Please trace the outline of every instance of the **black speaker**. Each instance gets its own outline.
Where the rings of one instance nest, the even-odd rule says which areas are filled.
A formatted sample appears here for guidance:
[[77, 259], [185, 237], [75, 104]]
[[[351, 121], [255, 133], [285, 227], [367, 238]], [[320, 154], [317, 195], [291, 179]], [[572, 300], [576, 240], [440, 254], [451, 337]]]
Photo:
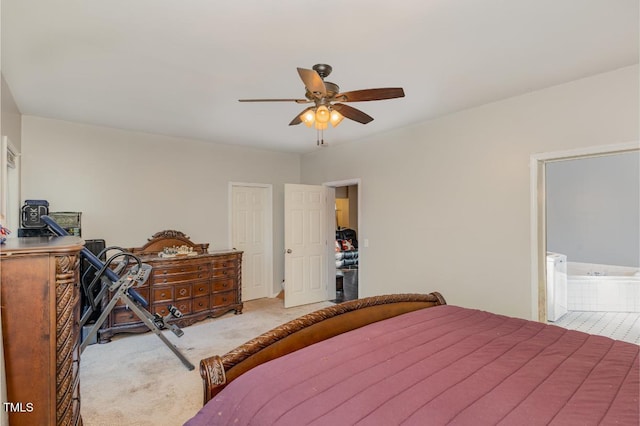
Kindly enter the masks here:
[[48, 226], [41, 220], [41, 217], [48, 214], [49, 208], [49, 203], [45, 200], [26, 200], [22, 208], [21, 221], [21, 227], [25, 229], [43, 229]]

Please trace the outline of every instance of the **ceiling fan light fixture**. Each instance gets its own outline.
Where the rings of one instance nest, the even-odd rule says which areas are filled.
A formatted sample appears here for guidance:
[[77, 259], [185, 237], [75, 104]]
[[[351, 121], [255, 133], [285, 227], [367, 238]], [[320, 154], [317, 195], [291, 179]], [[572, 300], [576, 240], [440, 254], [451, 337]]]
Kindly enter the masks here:
[[327, 129], [328, 125], [328, 123], [324, 122], [320, 122], [316, 120], [315, 124], [315, 128], [318, 130], [323, 130]]
[[307, 127], [311, 127], [314, 123], [315, 119], [315, 112], [311, 109], [306, 111], [299, 117], [302, 121]]
[[326, 125], [330, 120], [330, 114], [329, 109], [324, 105], [320, 105], [322, 106], [317, 107], [315, 116], [316, 115], [315, 119], [317, 123], [321, 123]]
[[337, 111], [336, 110], [332, 110], [330, 114], [330, 122], [334, 128], [338, 126], [344, 118], [344, 116]]
[[312, 104], [293, 118], [289, 124], [291, 126], [304, 123], [306, 127], [315, 127], [318, 133], [318, 144], [325, 146], [322, 136], [324, 130], [328, 128], [329, 122], [334, 129], [341, 123], [344, 118], [363, 124], [373, 121], [373, 117], [345, 103], [353, 102], [374, 101], [399, 98], [406, 96], [402, 87], [390, 87], [374, 88], [342, 92], [337, 84], [324, 80], [332, 72], [332, 67], [326, 64], [315, 64], [312, 69], [296, 68], [305, 88], [305, 98], [245, 99], [240, 99], [239, 102], [294, 102], [300, 104]]

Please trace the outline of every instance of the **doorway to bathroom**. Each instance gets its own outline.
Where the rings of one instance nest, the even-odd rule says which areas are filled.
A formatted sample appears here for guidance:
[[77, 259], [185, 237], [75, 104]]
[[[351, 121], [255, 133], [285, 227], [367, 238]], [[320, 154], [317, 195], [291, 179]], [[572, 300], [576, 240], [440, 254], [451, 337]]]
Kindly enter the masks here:
[[640, 146], [636, 143], [546, 154], [532, 156], [532, 216], [534, 224], [532, 228], [532, 276], [533, 316], [542, 321], [548, 321], [567, 328], [579, 329], [594, 334], [607, 335], [617, 339], [640, 343], [640, 234]]

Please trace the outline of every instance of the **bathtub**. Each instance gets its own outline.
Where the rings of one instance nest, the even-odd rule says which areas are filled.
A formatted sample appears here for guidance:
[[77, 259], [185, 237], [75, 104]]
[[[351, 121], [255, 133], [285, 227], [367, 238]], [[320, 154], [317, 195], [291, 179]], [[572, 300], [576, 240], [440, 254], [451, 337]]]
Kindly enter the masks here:
[[640, 268], [574, 262], [568, 261], [567, 266], [567, 306], [569, 311], [595, 311], [618, 312], [640, 312]]

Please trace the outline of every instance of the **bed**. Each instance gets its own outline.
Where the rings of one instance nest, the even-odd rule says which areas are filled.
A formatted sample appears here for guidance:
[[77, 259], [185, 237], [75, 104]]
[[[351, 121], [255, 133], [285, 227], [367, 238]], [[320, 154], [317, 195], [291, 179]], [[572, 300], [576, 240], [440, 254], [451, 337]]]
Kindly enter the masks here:
[[204, 385], [204, 407], [185, 424], [192, 426], [219, 424], [247, 425], [340, 425], [449, 424], [472, 425], [497, 424], [513, 425], [534, 424], [580, 425], [597, 424], [638, 425], [640, 384], [639, 352], [640, 346], [544, 324], [446, 304], [439, 292], [423, 295], [392, 295], [360, 299], [329, 307], [294, 320], [260, 336], [222, 356], [212, 356], [201, 361], [200, 370]]

